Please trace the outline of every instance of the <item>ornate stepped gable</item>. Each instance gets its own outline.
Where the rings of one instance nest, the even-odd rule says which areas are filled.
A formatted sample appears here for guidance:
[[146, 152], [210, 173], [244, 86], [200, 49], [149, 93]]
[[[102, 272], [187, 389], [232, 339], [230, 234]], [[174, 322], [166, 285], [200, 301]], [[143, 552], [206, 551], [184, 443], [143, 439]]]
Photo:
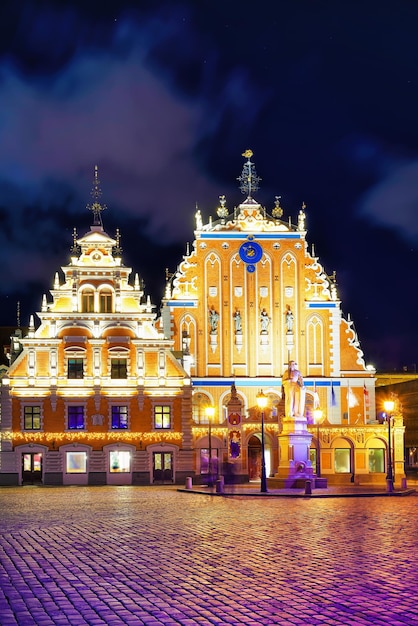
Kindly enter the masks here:
[[[166, 336], [174, 338], [176, 350], [182, 350], [182, 336], [187, 335], [192, 375], [201, 376], [211, 375], [206, 365], [213, 362], [213, 374], [226, 377], [265, 374], [279, 376], [289, 357], [296, 357], [300, 367], [307, 375], [338, 376], [345, 371], [351, 375], [369, 376], [351, 319], [343, 319], [335, 274], [327, 275], [312, 246], [308, 251], [305, 204], [299, 210], [297, 224], [292, 224], [290, 216], [286, 221], [278, 195], [270, 213], [251, 196], [257, 191], [260, 179], [256, 174], [250, 150], [243, 153], [247, 160], [239, 179], [242, 192], [247, 194], [245, 201], [230, 211], [227, 207], [225, 196], [221, 196], [217, 211], [218, 219], [204, 223], [200, 210], [196, 212], [195, 239], [191, 253], [187, 254], [167, 283], [164, 305], [171, 310], [171, 323], [166, 311], [164, 328]], [[260, 347], [262, 315], [268, 322], [268, 336]], [[217, 338], [210, 340], [210, 323], [217, 315]], [[236, 341], [235, 320], [240, 320], [240, 341]], [[292, 318], [292, 333], [288, 332], [286, 324]], [[243, 364], [252, 365], [251, 371]]]

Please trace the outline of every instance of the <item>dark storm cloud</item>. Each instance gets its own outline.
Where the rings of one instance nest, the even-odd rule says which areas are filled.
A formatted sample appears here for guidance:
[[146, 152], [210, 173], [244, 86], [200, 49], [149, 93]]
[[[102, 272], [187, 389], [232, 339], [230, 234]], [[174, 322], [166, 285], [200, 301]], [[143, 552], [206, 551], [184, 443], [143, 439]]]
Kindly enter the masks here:
[[[99, 164], [105, 203], [117, 214], [122, 227], [125, 216], [146, 217], [147, 235], [168, 242], [185, 240], [185, 233], [192, 230], [194, 206], [199, 197], [212, 197], [215, 206], [218, 192], [194, 166], [192, 153], [200, 112], [188, 108], [143, 66], [142, 59], [147, 50], [139, 45], [141, 30], [135, 26], [121, 24], [115, 27], [115, 40], [119, 39], [118, 28], [132, 44], [123, 62], [108, 50], [85, 50], [68, 59], [60, 73], [47, 80], [36, 71], [30, 77], [7, 62], [0, 67], [1, 89], [0, 203], [4, 217], [1, 236], [0, 263], [6, 270], [0, 288], [7, 292], [19, 281], [24, 284], [49, 275], [51, 257], [58, 261], [60, 251], [53, 244], [63, 238], [62, 227], [70, 214], [76, 226], [88, 202], [94, 164]], [[32, 37], [29, 48], [35, 44]]]
[[[307, 203], [308, 237], [329, 274], [336, 268], [344, 310], [352, 314], [359, 336], [379, 359], [387, 352], [397, 356], [417, 339], [413, 316], [404, 315], [400, 332], [399, 311], [391, 302], [373, 314], [388, 276], [402, 293], [413, 283], [417, 269], [415, 210], [417, 203], [418, 126], [415, 122], [418, 96], [416, 73], [418, 5], [375, 1], [363, 3], [300, 0], [296, 3], [210, 2], [203, 0], [120, 1], [70, 0], [6, 0], [0, 7], [0, 237], [1, 293], [15, 301], [19, 291], [38, 295], [50, 286], [55, 271], [65, 262], [75, 226], [81, 235], [91, 217], [85, 206], [89, 203], [94, 165], [98, 164], [106, 210], [102, 218], [110, 234], [120, 227], [126, 261], [152, 285], [151, 264], [159, 276], [155, 300], [162, 295], [160, 279], [167, 264], [172, 271], [181, 260], [181, 248], [192, 239], [196, 201], [205, 219], [215, 214], [219, 194], [226, 194], [230, 209], [242, 199], [236, 179], [242, 167], [241, 152], [251, 147], [262, 184], [256, 198], [270, 209], [276, 195], [281, 195], [285, 214], [295, 220], [302, 201]], [[399, 341], [384, 339], [387, 327]], [[382, 279], [376, 280], [376, 267], [384, 268]], [[389, 262], [383, 251], [392, 250], [394, 257]]]

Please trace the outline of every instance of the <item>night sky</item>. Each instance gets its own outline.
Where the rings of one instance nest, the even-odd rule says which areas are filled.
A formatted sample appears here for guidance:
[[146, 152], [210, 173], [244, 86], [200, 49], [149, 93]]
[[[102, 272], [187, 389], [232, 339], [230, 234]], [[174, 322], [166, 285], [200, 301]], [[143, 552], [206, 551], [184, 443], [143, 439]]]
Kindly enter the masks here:
[[0, 16], [0, 325], [14, 325], [19, 300], [22, 326], [27, 325], [30, 314], [40, 310], [41, 298], [52, 286], [55, 271], [68, 262], [74, 226], [80, 236], [86, 232], [93, 219], [86, 206], [90, 202], [94, 167], [97, 163], [106, 210], [102, 215], [105, 229], [111, 236], [120, 228], [124, 261], [143, 277], [146, 291], [157, 305], [163, 295], [165, 267], [174, 272], [193, 237], [196, 202], [205, 220], [215, 215], [219, 195], [225, 194], [230, 210], [243, 200], [237, 180], [245, 159], [240, 155], [249, 147], [261, 181], [256, 198], [269, 212], [279, 194], [285, 218], [296, 222], [302, 202], [306, 203], [308, 238], [328, 275], [335, 271], [344, 315], [352, 317], [366, 361], [380, 370], [411, 368], [418, 362], [417, 278], [418, 272], [418, 5], [417, 1], [287, 0], [252, 2], [246, 0], [54, 1], [2, 0]]

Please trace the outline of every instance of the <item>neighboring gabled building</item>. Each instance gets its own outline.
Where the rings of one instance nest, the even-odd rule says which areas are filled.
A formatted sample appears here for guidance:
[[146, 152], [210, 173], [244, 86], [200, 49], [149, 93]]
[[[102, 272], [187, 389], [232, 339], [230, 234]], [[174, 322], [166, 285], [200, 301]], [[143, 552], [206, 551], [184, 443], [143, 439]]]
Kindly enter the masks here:
[[70, 263], [62, 268], [63, 280], [56, 273], [50, 303], [44, 295], [37, 330], [32, 317], [27, 336], [20, 338], [21, 348], [2, 381], [0, 484], [19, 484], [38, 481], [48, 484], [142, 484], [183, 482], [193, 466], [191, 423], [191, 380], [172, 352], [172, 342], [155, 329], [153, 307], [148, 298], [145, 302], [138, 274], [131, 282], [131, 268], [124, 266], [119, 250], [119, 235], [114, 239], [105, 232], [102, 225], [99, 183], [96, 168], [91, 209], [94, 217], [90, 231], [78, 239], [75, 234]]

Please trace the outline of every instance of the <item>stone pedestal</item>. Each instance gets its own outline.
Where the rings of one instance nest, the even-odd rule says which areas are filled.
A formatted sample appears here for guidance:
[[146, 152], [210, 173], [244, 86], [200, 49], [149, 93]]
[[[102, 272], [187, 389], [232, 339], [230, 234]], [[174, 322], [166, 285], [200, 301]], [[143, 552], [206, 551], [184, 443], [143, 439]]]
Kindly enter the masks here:
[[313, 480], [314, 477], [312, 465], [310, 459], [310, 448], [312, 436], [307, 429], [307, 419], [303, 416], [296, 416], [293, 418], [285, 418], [283, 421], [283, 428], [281, 433], [278, 437], [279, 449], [279, 465], [278, 470], [274, 477], [269, 480], [269, 485], [273, 486], [289, 488], [299, 488], [304, 487], [307, 480]]

